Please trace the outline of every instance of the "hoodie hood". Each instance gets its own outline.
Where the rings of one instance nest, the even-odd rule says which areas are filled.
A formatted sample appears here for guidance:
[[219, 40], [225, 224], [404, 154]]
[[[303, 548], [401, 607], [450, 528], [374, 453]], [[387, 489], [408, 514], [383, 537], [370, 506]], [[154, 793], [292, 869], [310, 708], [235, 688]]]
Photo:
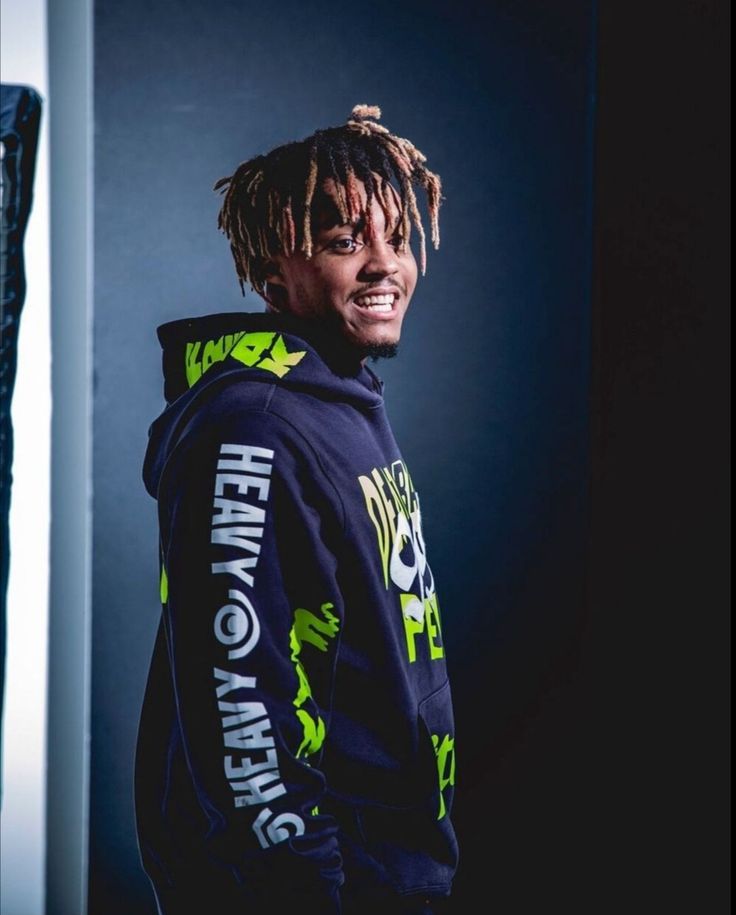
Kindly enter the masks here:
[[372, 407], [382, 399], [384, 383], [372, 370], [362, 365], [347, 349], [339, 336], [323, 323], [291, 315], [262, 312], [258, 313], [225, 313], [174, 321], [160, 326], [157, 332], [163, 352], [164, 394], [168, 405], [188, 391], [217, 364], [224, 363], [225, 370], [259, 369], [251, 373], [253, 381], [280, 382], [287, 386], [335, 395], [337, 399], [354, 401], [356, 406]]
[[195, 413], [204, 394], [213, 385], [235, 380], [290, 388], [326, 400], [344, 402], [361, 411], [372, 410], [383, 404], [384, 382], [376, 373], [358, 360], [335, 330], [321, 322], [302, 318], [289, 314], [230, 312], [168, 322], [156, 331], [163, 351], [164, 394], [167, 406], [149, 430], [149, 441], [144, 467], [144, 482], [149, 493], [155, 496], [161, 471], [185, 421]]

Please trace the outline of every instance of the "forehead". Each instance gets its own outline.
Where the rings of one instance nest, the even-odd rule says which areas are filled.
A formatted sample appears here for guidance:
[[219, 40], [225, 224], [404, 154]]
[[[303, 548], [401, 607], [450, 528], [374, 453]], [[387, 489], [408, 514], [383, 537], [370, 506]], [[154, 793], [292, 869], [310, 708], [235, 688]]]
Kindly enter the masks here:
[[[320, 189], [315, 196], [313, 204], [314, 221], [319, 229], [327, 229], [344, 224], [337, 205], [338, 193], [334, 179], [330, 177], [322, 182]], [[388, 226], [394, 227], [399, 221], [401, 217], [401, 199], [396, 189], [387, 180], [386, 184], [387, 192], [384, 196], [388, 198], [389, 214]], [[357, 188], [361, 203], [361, 213], [365, 212], [367, 200], [366, 190], [363, 182], [357, 181]], [[380, 206], [375, 198], [371, 205], [380, 210]], [[380, 176], [376, 176], [378, 184], [381, 180]]]

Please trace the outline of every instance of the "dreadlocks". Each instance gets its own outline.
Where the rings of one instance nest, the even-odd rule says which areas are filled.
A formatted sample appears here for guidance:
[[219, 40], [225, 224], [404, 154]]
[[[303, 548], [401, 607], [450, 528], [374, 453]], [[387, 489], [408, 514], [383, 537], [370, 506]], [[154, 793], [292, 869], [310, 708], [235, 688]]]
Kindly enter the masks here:
[[[356, 105], [345, 125], [319, 130], [304, 140], [285, 144], [241, 164], [231, 176], [219, 179], [213, 188], [225, 194], [217, 224], [229, 239], [241, 289], [244, 293], [246, 281], [259, 295], [265, 292], [264, 266], [275, 254], [293, 255], [298, 248], [310, 259], [313, 251], [314, 214], [323, 200], [321, 182], [332, 177], [337, 193], [334, 202], [344, 223], [365, 217], [367, 230], [372, 233], [371, 202], [376, 199], [389, 223], [389, 185], [393, 177], [398, 182], [400, 195], [400, 220], [398, 231], [402, 253], [408, 250], [412, 220], [418, 231], [421, 244], [421, 273], [426, 271], [426, 250], [425, 235], [413, 185], [418, 184], [425, 188], [431, 223], [431, 239], [435, 248], [439, 247], [438, 213], [441, 199], [441, 182], [438, 176], [425, 167], [426, 158], [409, 140], [395, 136], [377, 121], [382, 114], [378, 106]], [[357, 182], [363, 182], [366, 194], [366, 210], [362, 210]]]

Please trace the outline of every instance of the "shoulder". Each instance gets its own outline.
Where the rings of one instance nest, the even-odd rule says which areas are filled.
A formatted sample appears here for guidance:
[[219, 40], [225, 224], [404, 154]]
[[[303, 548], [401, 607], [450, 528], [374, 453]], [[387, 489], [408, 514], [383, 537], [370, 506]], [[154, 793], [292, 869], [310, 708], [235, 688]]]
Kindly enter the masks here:
[[179, 428], [172, 441], [172, 451], [181, 456], [209, 457], [218, 453], [222, 444], [237, 444], [276, 450], [297, 460], [309, 462], [315, 451], [300, 419], [300, 407], [299, 403], [289, 404], [292, 398], [273, 397], [280, 392], [277, 385], [236, 377], [224, 378], [202, 390], [182, 416]]
[[344, 523], [344, 507], [320, 455], [299, 417], [299, 406], [284, 411], [284, 398], [274, 399], [274, 385], [230, 379], [200, 392], [181, 418], [180, 426], [163, 446], [166, 453], [161, 455], [164, 468], [159, 495], [170, 496], [192, 488], [211, 487], [213, 475], [234, 463], [268, 466], [268, 475], [277, 486], [280, 480], [295, 496], [317, 502], [327, 499]]

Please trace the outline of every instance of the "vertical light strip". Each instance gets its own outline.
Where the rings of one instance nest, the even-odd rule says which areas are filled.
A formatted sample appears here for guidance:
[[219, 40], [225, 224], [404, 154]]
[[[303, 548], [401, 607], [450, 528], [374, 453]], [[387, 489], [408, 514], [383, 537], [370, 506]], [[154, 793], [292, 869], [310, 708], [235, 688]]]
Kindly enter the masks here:
[[43, 915], [44, 907], [46, 763], [46, 712], [48, 631], [50, 438], [51, 406], [50, 361], [48, 128], [46, 104], [47, 93], [46, 0], [0, 0], [0, 79], [5, 83], [29, 85], [40, 93], [43, 99], [32, 208], [24, 243], [27, 294], [20, 321], [18, 343], [18, 367], [12, 406], [15, 451], [10, 516], [10, 571], [7, 596], [7, 655], [2, 750], [2, 815], [0, 819], [0, 914]]
[[49, 111], [51, 163], [52, 387], [51, 557], [47, 812], [47, 915], [84, 915], [87, 909], [91, 586], [92, 460], [91, 454], [92, 358], [93, 207], [92, 0], [69, 0], [49, 3]]

